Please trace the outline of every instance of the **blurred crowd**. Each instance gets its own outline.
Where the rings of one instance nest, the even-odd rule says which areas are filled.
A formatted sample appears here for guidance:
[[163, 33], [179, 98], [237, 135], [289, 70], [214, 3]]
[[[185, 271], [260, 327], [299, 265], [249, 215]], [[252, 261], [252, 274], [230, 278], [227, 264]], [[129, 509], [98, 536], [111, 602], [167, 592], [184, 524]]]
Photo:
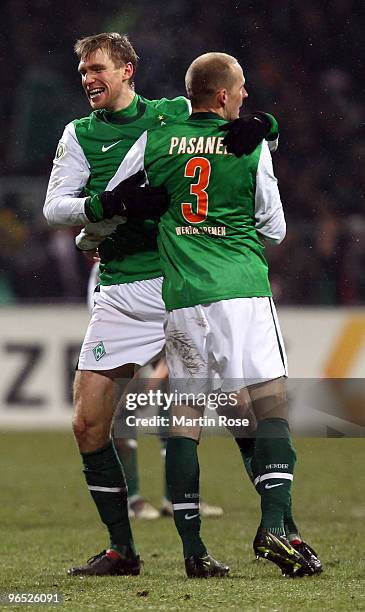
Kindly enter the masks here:
[[74, 250], [72, 230], [51, 230], [42, 219], [42, 203], [56, 145], [66, 122], [90, 112], [81, 90], [73, 47], [76, 38], [103, 31], [127, 32], [140, 57], [136, 80], [137, 90], [149, 98], [184, 94], [184, 74], [191, 60], [201, 53], [211, 50], [225, 51], [236, 56], [243, 66], [249, 94], [247, 109], [263, 109], [275, 114], [281, 127], [280, 145], [274, 161], [288, 223], [288, 237], [280, 247], [267, 249], [276, 301], [283, 304], [363, 304], [365, 297], [364, 267], [365, 261], [365, 177], [364, 164], [365, 134], [365, 101], [363, 79], [363, 40], [365, 28], [365, 3], [361, 0], [280, 0], [247, 2], [220, 0], [186, 0], [117, 2], [113, 0], [77, 3], [66, 0], [58, 4], [48, 0], [4, 0], [0, 12], [2, 27], [6, 35], [0, 38], [0, 47], [8, 69], [3, 72], [3, 94], [0, 99], [2, 123], [0, 182], [0, 303], [51, 300], [75, 301], [84, 299], [89, 264]]

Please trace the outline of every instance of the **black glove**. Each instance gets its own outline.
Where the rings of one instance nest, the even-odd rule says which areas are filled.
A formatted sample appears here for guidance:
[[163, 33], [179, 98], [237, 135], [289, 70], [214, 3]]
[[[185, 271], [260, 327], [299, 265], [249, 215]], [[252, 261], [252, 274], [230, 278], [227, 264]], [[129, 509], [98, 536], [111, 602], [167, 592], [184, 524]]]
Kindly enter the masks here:
[[[273, 123], [270, 116], [263, 112], [259, 111], [254, 113], [246, 114], [241, 117], [221, 126], [219, 130], [225, 130], [228, 132], [224, 138], [223, 142], [228, 152], [233, 153], [236, 157], [240, 157], [245, 154], [247, 155], [253, 152], [263, 139], [269, 136], [272, 131]], [[274, 121], [276, 120], [272, 117]]]
[[140, 187], [146, 180], [146, 175], [143, 169], [118, 184], [113, 190], [104, 192], [99, 195], [99, 199], [103, 210], [103, 219], [109, 219], [117, 215], [124, 216], [128, 218], [153, 219], [157, 219], [167, 210], [170, 200], [169, 196], [165, 187], [152, 187], [150, 186]]

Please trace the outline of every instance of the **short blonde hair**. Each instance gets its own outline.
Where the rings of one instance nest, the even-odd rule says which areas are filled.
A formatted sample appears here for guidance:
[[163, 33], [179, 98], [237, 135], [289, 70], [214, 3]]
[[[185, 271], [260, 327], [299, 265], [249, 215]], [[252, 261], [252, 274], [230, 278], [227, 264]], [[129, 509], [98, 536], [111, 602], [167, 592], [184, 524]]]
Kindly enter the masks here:
[[198, 107], [208, 102], [217, 91], [222, 88], [230, 89], [234, 83], [235, 77], [232, 71], [233, 65], [238, 64], [237, 60], [232, 56], [224, 53], [216, 52], [209, 52], [198, 57], [193, 61], [186, 72], [185, 83], [187, 94], [191, 101], [193, 106]]
[[118, 33], [101, 33], [99, 34], [90, 36], [77, 40], [74, 46], [75, 52], [79, 59], [79, 60], [86, 59], [93, 53], [99, 49], [104, 49], [108, 54], [117, 68], [119, 68], [123, 65], [130, 62], [133, 66], [133, 76], [129, 81], [132, 85], [138, 62], [138, 57], [131, 43], [126, 35], [121, 35]]

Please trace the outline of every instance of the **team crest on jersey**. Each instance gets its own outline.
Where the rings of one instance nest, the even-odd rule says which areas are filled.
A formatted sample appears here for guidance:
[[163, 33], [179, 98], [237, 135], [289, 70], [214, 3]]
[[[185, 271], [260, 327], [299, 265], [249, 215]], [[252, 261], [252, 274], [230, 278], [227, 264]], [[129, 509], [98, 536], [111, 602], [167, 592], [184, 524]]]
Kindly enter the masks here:
[[63, 143], [59, 143], [56, 153], [55, 158], [57, 160], [61, 159], [66, 153], [66, 148], [64, 144]]
[[96, 361], [99, 361], [105, 354], [106, 356], [106, 351], [103, 343], [101, 340], [93, 349], [93, 353]]

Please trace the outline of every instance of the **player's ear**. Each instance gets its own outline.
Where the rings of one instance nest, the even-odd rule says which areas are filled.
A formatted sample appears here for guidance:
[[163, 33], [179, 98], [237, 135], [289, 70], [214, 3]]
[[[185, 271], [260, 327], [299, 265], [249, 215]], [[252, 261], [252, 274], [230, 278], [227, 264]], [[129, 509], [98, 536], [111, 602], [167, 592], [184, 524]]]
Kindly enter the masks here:
[[134, 72], [134, 68], [131, 62], [127, 62], [124, 66], [122, 66], [123, 75], [123, 79], [128, 80], [133, 77]]
[[217, 101], [221, 107], [225, 107], [227, 100], [227, 90], [225, 89], [221, 89], [220, 91], [219, 89], [216, 95], [217, 97]]

